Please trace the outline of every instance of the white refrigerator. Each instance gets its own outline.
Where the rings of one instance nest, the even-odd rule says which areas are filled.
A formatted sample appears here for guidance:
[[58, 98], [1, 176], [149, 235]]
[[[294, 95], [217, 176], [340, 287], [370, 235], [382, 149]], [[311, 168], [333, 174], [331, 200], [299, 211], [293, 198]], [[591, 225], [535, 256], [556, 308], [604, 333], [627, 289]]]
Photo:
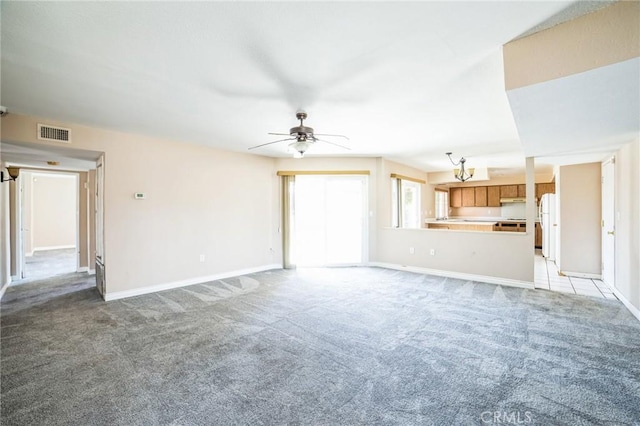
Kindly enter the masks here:
[[548, 259], [555, 261], [556, 255], [556, 232], [557, 228], [556, 211], [556, 195], [549, 193], [542, 196], [539, 206], [539, 215], [542, 232], [542, 255]]

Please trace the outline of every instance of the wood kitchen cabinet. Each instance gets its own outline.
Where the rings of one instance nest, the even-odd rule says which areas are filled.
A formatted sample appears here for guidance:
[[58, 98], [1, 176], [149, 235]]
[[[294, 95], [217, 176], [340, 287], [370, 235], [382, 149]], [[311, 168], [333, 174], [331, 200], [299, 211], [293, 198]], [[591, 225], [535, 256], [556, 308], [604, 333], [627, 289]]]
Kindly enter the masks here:
[[462, 188], [450, 188], [449, 199], [450, 197], [450, 207], [462, 207]]
[[501, 206], [500, 199], [500, 186], [491, 186], [487, 187], [487, 206], [490, 207], [499, 207]]
[[493, 223], [475, 223], [471, 224], [467, 223], [428, 223], [427, 226], [428, 229], [440, 229], [438, 230], [446, 229], [450, 230], [473, 231], [491, 232], [495, 229]]
[[540, 223], [536, 221], [535, 226], [535, 248], [542, 248], [542, 228]]
[[466, 187], [462, 188], [462, 206], [465, 207], [474, 207], [475, 205], [475, 192], [474, 187]]
[[518, 194], [517, 196], [518, 198], [522, 198], [526, 197], [526, 184], [521, 184], [517, 185], [518, 189], [517, 190]]
[[487, 202], [487, 187], [483, 186], [479, 187], [474, 187], [475, 193], [475, 206], [478, 207], [485, 207], [488, 205]]
[[553, 183], [540, 183], [536, 184], [536, 199], [539, 201], [544, 194], [547, 193], [555, 193], [555, 183], [551, 182]]
[[500, 197], [503, 198], [514, 198], [518, 197], [518, 185], [501, 185], [500, 188]]
[[526, 232], [526, 222], [508, 221], [501, 221], [496, 223], [494, 227], [494, 231], [521, 232]]

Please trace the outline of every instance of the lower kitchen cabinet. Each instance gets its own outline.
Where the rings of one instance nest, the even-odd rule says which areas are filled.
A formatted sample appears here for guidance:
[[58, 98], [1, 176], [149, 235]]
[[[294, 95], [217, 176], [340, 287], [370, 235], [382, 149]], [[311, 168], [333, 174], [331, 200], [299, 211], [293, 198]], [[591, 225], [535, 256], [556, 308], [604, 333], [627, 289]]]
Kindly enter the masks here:
[[542, 248], [542, 228], [540, 223], [536, 221], [535, 228], [535, 248]]

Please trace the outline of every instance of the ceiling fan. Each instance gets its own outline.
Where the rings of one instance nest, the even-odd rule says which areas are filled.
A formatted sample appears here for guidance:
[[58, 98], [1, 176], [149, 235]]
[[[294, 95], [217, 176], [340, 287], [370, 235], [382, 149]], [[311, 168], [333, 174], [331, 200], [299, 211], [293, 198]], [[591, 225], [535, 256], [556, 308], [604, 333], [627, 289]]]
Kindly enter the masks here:
[[340, 137], [349, 140], [348, 136], [332, 134], [320, 134], [314, 133], [314, 129], [304, 125], [304, 121], [307, 117], [307, 113], [303, 111], [298, 111], [296, 114], [297, 119], [300, 120], [300, 125], [291, 128], [289, 134], [281, 133], [268, 133], [271, 135], [288, 136], [290, 137], [278, 140], [258, 145], [248, 148], [250, 150], [277, 143], [287, 141], [293, 141], [288, 145], [295, 151], [294, 158], [302, 158], [307, 150], [316, 142], [322, 142], [336, 146], [344, 149], [351, 150], [348, 147], [329, 141], [318, 138], [317, 136], [328, 137]]

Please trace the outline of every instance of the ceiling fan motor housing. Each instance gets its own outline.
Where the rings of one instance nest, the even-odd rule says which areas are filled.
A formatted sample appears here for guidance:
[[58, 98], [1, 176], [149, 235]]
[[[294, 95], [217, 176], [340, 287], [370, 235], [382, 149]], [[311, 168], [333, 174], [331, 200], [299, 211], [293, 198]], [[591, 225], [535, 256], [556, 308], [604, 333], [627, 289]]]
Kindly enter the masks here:
[[314, 132], [314, 129], [310, 127], [304, 126], [300, 126], [292, 127], [290, 130], [290, 135], [292, 136], [299, 137], [303, 136], [306, 138], [311, 138]]

